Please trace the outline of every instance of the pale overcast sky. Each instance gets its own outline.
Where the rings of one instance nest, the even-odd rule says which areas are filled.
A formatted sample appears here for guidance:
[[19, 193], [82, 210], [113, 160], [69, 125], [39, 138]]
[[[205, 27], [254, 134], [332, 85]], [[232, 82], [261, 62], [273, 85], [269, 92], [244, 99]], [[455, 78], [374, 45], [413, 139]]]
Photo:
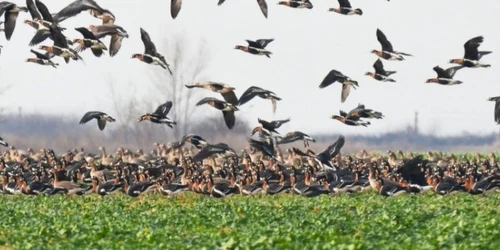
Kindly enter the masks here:
[[[471, 1], [467, 0], [394, 0], [390, 2], [383, 0], [350, 0], [353, 7], [363, 9], [363, 16], [345, 16], [326, 11], [331, 7], [338, 7], [338, 1], [312, 0], [314, 9], [295, 9], [277, 4], [278, 0], [268, 0], [269, 18], [264, 18], [255, 0], [229, 0], [221, 6], [217, 6], [217, 0], [185, 0], [176, 21], [170, 18], [170, 0], [107, 0], [98, 2], [103, 8], [110, 9], [116, 16], [116, 23], [128, 31], [130, 38], [124, 40], [121, 50], [113, 59], [106, 55], [97, 59], [88, 51], [82, 54], [86, 64], [73, 61], [66, 65], [60, 58], [56, 59], [62, 65], [57, 69], [24, 62], [26, 58], [32, 57], [28, 43], [36, 30], [22, 22], [32, 17], [27, 13], [21, 13], [11, 41], [6, 41], [3, 33], [0, 37], [0, 42], [4, 47], [0, 56], [0, 85], [11, 84], [9, 91], [0, 98], [0, 104], [8, 112], [16, 112], [20, 105], [24, 112], [48, 113], [80, 116], [88, 110], [101, 110], [113, 115], [113, 106], [106, 76], [112, 75], [122, 99], [136, 97], [163, 100], [151, 86], [151, 73], [163, 70], [130, 58], [133, 53], [142, 53], [144, 49], [139, 32], [140, 26], [147, 30], [159, 50], [169, 61], [173, 61], [167, 53], [169, 44], [161, 43], [166, 38], [180, 42], [188, 40], [187, 49], [195, 51], [203, 39], [213, 56], [209, 69], [198, 77], [197, 81], [219, 81], [235, 86], [238, 97], [252, 84], [273, 91], [284, 100], [278, 102], [277, 114], [273, 116], [270, 101], [256, 98], [239, 110], [236, 119], [250, 119], [256, 123], [257, 117], [271, 120], [291, 117], [293, 121], [282, 127], [282, 131], [300, 130], [309, 133], [321, 132], [374, 134], [401, 128], [413, 122], [414, 112], [419, 111], [420, 128], [423, 132], [444, 135], [461, 133], [465, 131], [473, 133], [489, 133], [498, 130], [493, 118], [494, 103], [485, 100], [491, 96], [500, 95], [500, 49], [500, 35], [496, 26], [499, 20], [500, 0]], [[492, 65], [489, 69], [464, 69], [454, 76], [465, 83], [458, 86], [445, 86], [425, 83], [426, 79], [435, 77], [434, 66], [451, 67], [447, 60], [462, 57], [464, 52], [463, 45], [467, 40], [481, 34], [486, 38], [479, 50], [495, 51], [481, 60]], [[402, 62], [383, 61], [386, 70], [399, 71], [393, 77], [398, 83], [382, 83], [365, 76], [365, 72], [373, 70], [372, 66], [377, 57], [369, 52], [373, 49], [381, 49], [376, 37], [376, 28], [382, 29], [396, 50], [416, 55]], [[384, 120], [375, 120], [370, 127], [349, 127], [329, 118], [341, 109], [348, 111], [355, 107], [359, 102], [386, 115]], [[345, 103], [340, 103], [341, 84], [336, 83], [322, 90], [317, 87], [331, 69], [336, 69], [359, 81], [360, 88], [353, 90]], [[245, 39], [255, 40], [261, 38], [275, 38], [267, 48], [274, 53], [271, 58], [255, 56], [233, 49], [236, 44], [246, 45]], [[81, 37], [73, 28], [101, 22], [86, 12], [61, 23], [68, 29], [65, 33], [71, 39]], [[45, 0], [44, 2], [54, 14], [71, 1]], [[12, 1], [25, 6], [25, 1]], [[200, 107], [198, 112], [210, 112]], [[109, 45], [109, 38], [104, 38], [105, 43]], [[213, 95], [206, 90], [205, 95]], [[130, 89], [129, 82], [135, 85]]]

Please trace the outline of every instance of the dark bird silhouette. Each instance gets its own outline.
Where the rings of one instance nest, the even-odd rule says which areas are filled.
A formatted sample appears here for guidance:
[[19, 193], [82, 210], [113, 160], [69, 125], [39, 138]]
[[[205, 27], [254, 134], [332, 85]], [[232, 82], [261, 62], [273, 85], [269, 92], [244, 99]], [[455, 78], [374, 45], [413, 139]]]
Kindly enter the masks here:
[[235, 124], [235, 117], [234, 112], [239, 110], [236, 106], [227, 102], [219, 100], [215, 98], [210, 97], [206, 97], [199, 101], [196, 105], [197, 106], [207, 104], [217, 109], [222, 111], [224, 118], [226, 124], [229, 129], [233, 128]]
[[368, 72], [364, 74], [367, 75], [375, 79], [376, 80], [384, 82], [396, 82], [395, 80], [389, 77], [391, 75], [396, 73], [396, 71], [386, 71], [382, 62], [380, 59], [377, 59], [373, 65], [373, 67], [375, 70], [375, 72]]
[[316, 162], [318, 162], [321, 166], [327, 170], [336, 170], [336, 168], [332, 165], [330, 160], [336, 156], [337, 156], [341, 149], [344, 145], [345, 141], [345, 137], [341, 135], [334, 143], [329, 146], [322, 152], [318, 154], [316, 154], [310, 150], [306, 152], [301, 151], [301, 150], [294, 147], [292, 149], [295, 153], [299, 155], [313, 158]]
[[469, 40], [464, 44], [464, 48], [465, 52], [464, 57], [459, 59], [451, 59], [448, 63], [453, 63], [461, 65], [465, 67], [471, 68], [486, 67], [490, 67], [490, 64], [484, 64], [479, 61], [483, 56], [492, 53], [491, 51], [479, 51], [478, 49], [480, 45], [484, 42], [484, 36], [478, 36]]
[[173, 121], [167, 116], [173, 105], [172, 101], [168, 101], [163, 104], [159, 105], [156, 110], [152, 113], [147, 113], [139, 118], [138, 121], [139, 122], [146, 120], [150, 121], [151, 122], [159, 124], [165, 124], [171, 128], [173, 128], [172, 124], [173, 125], [176, 125], [176, 122]]
[[349, 0], [338, 0], [340, 7], [338, 8], [330, 8], [329, 11], [338, 13], [344, 15], [362, 15], [363, 13], [363, 11], [361, 9], [357, 8], [356, 9], [352, 8], [351, 4], [350, 4]]
[[308, 147], [309, 145], [309, 141], [314, 142], [316, 142], [316, 140], [310, 136], [302, 132], [298, 131], [294, 131], [286, 134], [281, 140], [277, 141], [277, 144], [285, 144], [292, 143], [296, 141], [303, 140], [304, 144], [304, 147]]
[[457, 71], [463, 68], [463, 66], [457, 66], [449, 68], [445, 70], [438, 66], [436, 66], [432, 69], [437, 73], [438, 76], [436, 78], [432, 78], [427, 80], [426, 83], [437, 83], [443, 85], [454, 85], [463, 83], [464, 82], [458, 80], [454, 80], [453, 78]]
[[6, 147], [10, 146], [9, 145], [1, 136], [0, 139], [0, 145], [2, 145]]
[[26, 62], [30, 62], [35, 63], [42, 65], [49, 65], [55, 68], [59, 65], [58, 63], [54, 63], [50, 58], [50, 57], [47, 53], [43, 54], [39, 52], [32, 49], [29, 51], [36, 55], [36, 58], [30, 58], [26, 59]]
[[101, 7], [93, 0], [76, 0], [58, 12], [54, 17], [54, 18], [60, 22], [68, 18], [73, 17], [79, 14], [83, 11], [88, 11], [91, 15], [95, 17], [103, 20], [103, 24], [113, 24], [116, 18], [110, 11]]
[[131, 58], [136, 58], [146, 63], [154, 65], [158, 65], [165, 69], [167, 69], [171, 75], [173, 74], [169, 66], [170, 66], [166, 61], [164, 56], [157, 52], [156, 46], [155, 45], [152, 41], [148, 33], [142, 28], [140, 28], [141, 36], [141, 38], [144, 44], [145, 48], [145, 52], [142, 54], [134, 54]]
[[240, 97], [239, 99], [238, 106], [240, 106], [246, 103], [252, 99], [257, 96], [263, 99], [266, 99], [271, 100], [272, 103], [273, 113], [275, 113], [277, 104], [276, 102], [281, 100], [281, 98], [277, 96], [274, 92], [260, 88], [261, 87], [252, 86], [246, 90]]
[[104, 52], [107, 48], [105, 44], [100, 40], [96, 38], [94, 34], [91, 31], [84, 27], [77, 27], [79, 28], [75, 28], [75, 30], [82, 34], [83, 38], [81, 39], [74, 39], [72, 43], [77, 44], [75, 51], [80, 52], [85, 50], [88, 48], [90, 48], [93, 54], [97, 57], [101, 57]]
[[193, 157], [193, 161], [196, 162], [200, 162], [209, 157], [216, 155], [225, 155], [236, 156], [236, 152], [226, 144], [224, 143], [220, 143], [213, 145], [214, 144], [209, 144], [204, 147], [194, 156]]
[[103, 112], [97, 111], [90, 111], [86, 113], [85, 113], [83, 117], [81, 119], [79, 123], [82, 124], [84, 124], [93, 119], [96, 119], [97, 121], [98, 126], [101, 131], [105, 128], [106, 124], [106, 122], [115, 122], [116, 120], [110, 116]]
[[350, 91], [351, 86], [355, 89], [359, 86], [357, 81], [353, 80], [345, 75], [339, 71], [335, 70], [331, 70], [323, 80], [319, 86], [321, 89], [326, 87], [332, 84], [337, 81], [341, 83], [342, 84], [341, 101], [343, 104], [351, 92]]
[[4, 21], [5, 19], [4, 28], [5, 36], [7, 40], [10, 40], [14, 31], [16, 25], [16, 21], [18, 16], [20, 12], [28, 12], [28, 8], [26, 7], [22, 7], [15, 4], [7, 1], [2, 1], [4, 2], [0, 2], [0, 16], [4, 14]]
[[497, 124], [500, 124], [500, 96], [495, 96], [497, 97], [492, 97], [488, 98], [488, 101], [493, 101], [495, 102], [494, 115], [494, 119]]
[[404, 53], [402, 52], [394, 51], [393, 46], [384, 33], [379, 29], [377, 29], [376, 36], [377, 34], [377, 39], [381, 45], [382, 46], [382, 50], [378, 51], [379, 50], [372, 50], [372, 52], [381, 58], [382, 58], [386, 60], [394, 60], [401, 61], [406, 59], [402, 56], [413, 56], [410, 54]]
[[196, 83], [193, 85], [185, 85], [186, 87], [190, 89], [195, 88], [203, 88], [221, 94], [225, 101], [234, 105], [238, 105], [238, 98], [237, 98], [235, 93], [234, 92], [235, 88], [226, 84], [216, 82], [212, 82], [210, 81], [206, 83]]

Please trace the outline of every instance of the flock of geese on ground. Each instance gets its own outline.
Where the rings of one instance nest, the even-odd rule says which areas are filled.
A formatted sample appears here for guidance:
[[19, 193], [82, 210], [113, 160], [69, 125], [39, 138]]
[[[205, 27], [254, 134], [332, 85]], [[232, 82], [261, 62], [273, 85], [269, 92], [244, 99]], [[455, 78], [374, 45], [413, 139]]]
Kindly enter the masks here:
[[[149, 154], [139, 150], [135, 153], [127, 149], [119, 148], [114, 156], [107, 154], [103, 147], [101, 156], [86, 153], [82, 150], [71, 150], [58, 157], [53, 150], [42, 149], [36, 153], [29, 149], [27, 153], [10, 146], [0, 159], [0, 172], [3, 177], [1, 192], [7, 194], [52, 195], [56, 194], [79, 195], [94, 193], [105, 195], [121, 191], [131, 196], [155, 192], [170, 196], [189, 191], [219, 197], [224, 197], [236, 194], [246, 195], [292, 193], [309, 197], [324, 194], [351, 193], [374, 190], [385, 196], [395, 196], [407, 193], [423, 193], [431, 190], [440, 195], [462, 192], [473, 194], [486, 194], [500, 188], [499, 165], [494, 156], [466, 159], [430, 153], [426, 159], [421, 155], [417, 155], [389, 152], [387, 156], [370, 156], [365, 150], [353, 156], [339, 154], [346, 140], [343, 135], [319, 154], [307, 148], [316, 140], [301, 131], [292, 131], [283, 136], [277, 130], [291, 119], [269, 121], [257, 119], [261, 125], [252, 130], [251, 137], [258, 133], [259, 139], [249, 138], [249, 147], [239, 154], [226, 143], [210, 143], [198, 135], [190, 134], [175, 142], [160, 144]], [[115, 16], [108, 10], [101, 7], [93, 0], [76, 0], [54, 15], [40, 0], [26, 0], [26, 8], [7, 1], [0, 2], [0, 14], [5, 18], [4, 27], [5, 37], [10, 41], [19, 12], [30, 12], [32, 19], [24, 22], [37, 30], [29, 46], [37, 45], [48, 39], [53, 40], [53, 45], [39, 45], [39, 51], [31, 50], [36, 57], [25, 61], [55, 67], [59, 65], [51, 59], [61, 56], [68, 64], [71, 60], [82, 61], [81, 53], [90, 48], [95, 57], [101, 57], [108, 49], [100, 39], [110, 35], [109, 55], [114, 56], [119, 52], [123, 38], [129, 37], [125, 29], [115, 24]], [[207, 82], [185, 86], [190, 89], [201, 88], [222, 94], [224, 101], [211, 97], [204, 98], [195, 105], [199, 106], [207, 104], [221, 111], [228, 129], [233, 129], [235, 122], [235, 112], [242, 105], [257, 97], [271, 101], [275, 113], [277, 101], [282, 100], [274, 92], [255, 86], [250, 87], [238, 98], [234, 92], [235, 88], [223, 83]], [[438, 66], [434, 68], [438, 76], [426, 81], [446, 85], [455, 85], [463, 82], [453, 79], [456, 72], [463, 68], [485, 68], [491, 66], [480, 61], [483, 56], [492, 52], [477, 50], [485, 38], [477, 36], [464, 43], [465, 55], [461, 58], [448, 61], [460, 65], [445, 70]], [[402, 61], [411, 54], [396, 51], [383, 32], [377, 28], [376, 35], [382, 49], [372, 51], [378, 58], [373, 65], [375, 72], [365, 73], [376, 80], [384, 82], [396, 82], [391, 76], [397, 72], [385, 70], [381, 59], [389, 61]], [[86, 10], [93, 16], [102, 20], [103, 24], [75, 28], [84, 38], [69, 39], [63, 34], [64, 28], [58, 25], [66, 19], [77, 15]], [[349, 126], [367, 126], [371, 123], [360, 118], [382, 119], [382, 113], [359, 105], [349, 112], [341, 112], [331, 117]], [[141, 28], [141, 38], [145, 47], [144, 53], [135, 54], [131, 57], [149, 64], [158, 65], [173, 74], [165, 57], [158, 52], [148, 33]], [[352, 87], [359, 87], [358, 82], [334, 69], [329, 72], [318, 88], [324, 88], [338, 81], [342, 85], [341, 102], [345, 101]], [[173, 127], [177, 123], [167, 116], [174, 103], [167, 101], [159, 106], [155, 111], [141, 116], [138, 121], [148, 121]], [[265, 48], [275, 39], [246, 40], [249, 46], [237, 45], [236, 49], [255, 55], [261, 55], [271, 58], [272, 53]], [[80, 125], [96, 118], [99, 129], [103, 130], [108, 122], [115, 122], [114, 118], [101, 111], [89, 111], [80, 119]], [[362, 15], [362, 10], [352, 8], [348, 0], [339, 0], [340, 8], [331, 8], [333, 12], [346, 15]], [[312, 9], [311, 1], [299, 1], [280, 1], [279, 4], [294, 8]], [[280, 145], [303, 141], [306, 151], [293, 147], [282, 153]], [[492, 97], [488, 99], [495, 102], [495, 121], [500, 124], [500, 97]], [[178, 15], [182, 1], [172, 0], [171, 11], [173, 19]], [[267, 5], [265, 0], [256, 1], [267, 18]], [[189, 142], [198, 152], [183, 147]], [[0, 137], [0, 143], [8, 148], [9, 144]]]
[[[97, 194], [102, 196], [121, 193], [134, 197], [156, 193], [170, 197], [189, 192], [220, 198], [236, 195], [252, 196], [259, 195], [275, 195], [287, 193], [308, 197], [324, 195], [352, 194], [362, 192], [377, 192], [384, 196], [398, 196], [406, 194], [420, 194], [431, 192], [441, 195], [464, 193], [484, 195], [500, 191], [500, 166], [494, 154], [458, 159], [454, 154], [447, 156], [440, 153], [428, 152], [426, 159], [421, 155], [405, 154], [401, 151], [395, 152], [388, 151], [386, 155], [369, 155], [364, 149], [354, 155], [341, 155], [340, 151], [346, 140], [342, 135], [337, 141], [318, 154], [308, 150], [304, 152], [294, 147], [290, 148], [285, 157], [278, 144], [274, 147], [259, 141], [251, 141], [250, 146], [238, 154], [226, 144], [210, 144], [198, 135], [187, 135], [182, 141], [166, 144], [156, 144], [156, 148], [149, 154], [139, 150], [135, 153], [128, 149], [118, 148], [115, 155], [110, 155], [101, 147], [102, 155], [95, 155], [74, 149], [58, 156], [51, 150], [42, 149], [36, 153], [31, 149], [26, 152], [13, 148], [5, 151], [0, 159], [0, 174], [3, 178], [0, 193], [8, 195], [84, 195]], [[197, 154], [183, 145], [187, 142], [199, 149]]]

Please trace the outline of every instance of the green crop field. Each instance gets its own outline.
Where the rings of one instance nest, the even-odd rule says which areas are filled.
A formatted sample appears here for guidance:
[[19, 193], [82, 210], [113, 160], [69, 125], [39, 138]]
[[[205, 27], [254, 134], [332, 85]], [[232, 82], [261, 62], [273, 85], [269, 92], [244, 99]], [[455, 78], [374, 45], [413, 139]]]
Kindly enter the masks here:
[[1, 196], [0, 249], [200, 249], [204, 247], [208, 249], [500, 249], [500, 195], [474, 196], [467, 194], [445, 197], [435, 195], [409, 196], [386, 198], [376, 194], [364, 194], [348, 196], [305, 198], [292, 195], [252, 197], [235, 197], [220, 199], [190, 194], [169, 199], [159, 195], [154, 195], [132, 198], [121, 195], [110, 197], [89, 196], [85, 197], [47, 197]]

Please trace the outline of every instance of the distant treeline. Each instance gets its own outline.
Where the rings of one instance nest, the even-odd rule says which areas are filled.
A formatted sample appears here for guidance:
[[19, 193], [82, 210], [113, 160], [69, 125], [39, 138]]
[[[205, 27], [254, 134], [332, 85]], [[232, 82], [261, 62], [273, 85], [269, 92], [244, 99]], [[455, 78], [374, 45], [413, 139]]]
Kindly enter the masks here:
[[[164, 125], [154, 124], [146, 121], [139, 123], [135, 120], [125, 122], [118, 120], [114, 124], [109, 124], [104, 131], [99, 131], [95, 120], [83, 125], [78, 124], [80, 117], [69, 117], [53, 115], [39, 115], [35, 114], [21, 115], [3, 115], [0, 119], [0, 136], [11, 144], [23, 149], [30, 147], [36, 150], [42, 147], [64, 150], [83, 147], [90, 152], [95, 152], [101, 145], [113, 150], [120, 146], [135, 149], [141, 148], [148, 149], [153, 148], [153, 142], [164, 143], [180, 139], [185, 131], [197, 134], [214, 143], [225, 142], [240, 150], [248, 145], [246, 141], [252, 128], [242, 121], [237, 121], [235, 128], [231, 130], [226, 129], [222, 116], [216, 112], [212, 117], [203, 119], [194, 124], [189, 124], [189, 129], [171, 129]], [[498, 134], [482, 135], [475, 135], [467, 134], [445, 137], [415, 133], [413, 129], [409, 128], [404, 130], [385, 133], [374, 136], [360, 135], [346, 135], [347, 139], [345, 150], [351, 152], [357, 151], [363, 148], [380, 151], [395, 150], [427, 151], [431, 150], [454, 151], [464, 151], [468, 150], [479, 151], [495, 150], [498, 138]], [[312, 149], [320, 150], [337, 138], [338, 134], [322, 134], [314, 135], [318, 142]], [[292, 146], [302, 146], [299, 142]]]

